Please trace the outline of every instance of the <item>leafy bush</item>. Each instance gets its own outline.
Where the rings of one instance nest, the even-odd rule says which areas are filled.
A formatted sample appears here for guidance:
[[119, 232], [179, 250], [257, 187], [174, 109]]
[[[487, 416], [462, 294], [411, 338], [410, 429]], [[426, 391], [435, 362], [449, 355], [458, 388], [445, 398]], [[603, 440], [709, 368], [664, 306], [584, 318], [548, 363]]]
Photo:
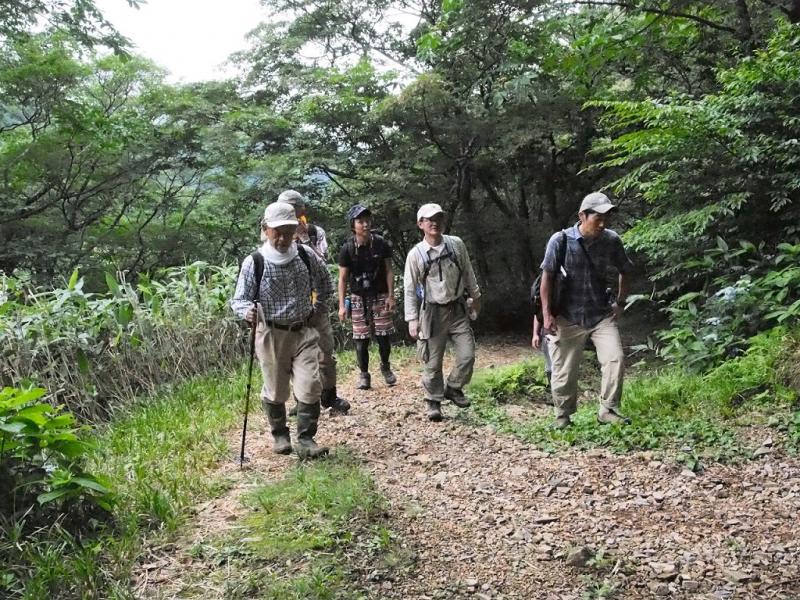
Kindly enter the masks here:
[[63, 511], [71, 504], [73, 519], [78, 519], [81, 512], [77, 506], [84, 499], [106, 510], [111, 510], [113, 497], [106, 483], [97, 477], [84, 471], [83, 466], [94, 445], [79, 438], [74, 416], [48, 404], [36, 402], [46, 391], [40, 388], [25, 390], [5, 388], [0, 392], [0, 500], [0, 515], [13, 518], [25, 515], [29, 522], [40, 522], [43, 512], [37, 506], [50, 505]]
[[236, 363], [242, 355], [241, 332], [227, 306], [235, 278], [235, 266], [215, 267], [200, 262], [188, 266], [166, 270], [159, 279], [151, 279], [143, 273], [135, 286], [121, 277], [106, 276], [108, 292], [104, 294], [84, 292], [82, 279], [76, 270], [63, 289], [41, 290], [23, 280], [0, 275], [0, 352], [4, 357], [0, 384], [15, 385], [30, 382], [50, 390], [50, 403], [66, 405], [73, 413], [93, 419], [105, 417], [116, 408], [129, 402], [139, 393], [153, 393], [158, 385]]
[[662, 354], [689, 368], [700, 370], [718, 363], [725, 358], [742, 354], [747, 347], [749, 339], [759, 331], [777, 324], [793, 325], [800, 320], [800, 268], [800, 244], [779, 244], [774, 255], [763, 256], [752, 244], [741, 242], [741, 248], [731, 252], [721, 239], [717, 251], [707, 253], [708, 259], [726, 267], [726, 273], [718, 277], [703, 292], [690, 292], [672, 301], [665, 310], [670, 314], [672, 327], [660, 333], [659, 338], [664, 344], [660, 350]]

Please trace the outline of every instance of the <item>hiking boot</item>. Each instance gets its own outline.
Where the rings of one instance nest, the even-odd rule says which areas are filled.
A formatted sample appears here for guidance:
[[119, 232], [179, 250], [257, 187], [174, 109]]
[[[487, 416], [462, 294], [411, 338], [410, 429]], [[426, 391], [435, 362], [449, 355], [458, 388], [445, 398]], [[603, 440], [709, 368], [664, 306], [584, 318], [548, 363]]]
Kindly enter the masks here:
[[350, 408], [350, 402], [337, 396], [336, 388], [331, 388], [322, 391], [320, 402], [322, 407], [330, 409], [330, 415], [346, 415]]
[[381, 363], [381, 373], [385, 381], [388, 386], [392, 386], [397, 383], [397, 379], [395, 375], [392, 371], [389, 363]]
[[604, 424], [622, 424], [627, 425], [631, 424], [631, 419], [621, 414], [615, 409], [611, 408], [601, 407], [598, 414], [597, 419], [598, 422]]
[[329, 451], [328, 447], [320, 446], [313, 439], [317, 431], [318, 420], [320, 413], [320, 403], [311, 404], [299, 403], [298, 406], [297, 429], [297, 442], [295, 450], [300, 459], [314, 459], [328, 454]]
[[562, 417], [558, 417], [551, 426], [552, 429], [557, 430], [564, 430], [570, 427], [572, 424], [571, 420], [569, 416]]
[[465, 408], [470, 406], [471, 402], [469, 398], [467, 398], [461, 390], [448, 386], [446, 386], [444, 393], [444, 397], [448, 399], [455, 405], [460, 408]]
[[426, 399], [427, 411], [427, 415], [428, 419], [432, 421], [437, 422], [441, 421], [443, 417], [441, 411], [440, 402], [435, 401]]
[[363, 390], [367, 390], [371, 388], [371, 377], [369, 372], [361, 372], [359, 378], [359, 382], [357, 388]]
[[264, 405], [273, 438], [273, 452], [286, 455], [291, 453], [292, 449], [290, 438], [289, 430], [286, 423], [286, 409], [284, 404], [278, 404], [264, 403]]

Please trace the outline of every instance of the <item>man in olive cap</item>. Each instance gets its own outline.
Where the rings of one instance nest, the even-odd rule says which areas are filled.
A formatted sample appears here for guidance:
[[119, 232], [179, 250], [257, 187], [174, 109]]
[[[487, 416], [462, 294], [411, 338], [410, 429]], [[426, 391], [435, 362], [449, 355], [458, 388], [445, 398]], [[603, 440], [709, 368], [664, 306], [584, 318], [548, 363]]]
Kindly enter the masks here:
[[[552, 359], [552, 373], [551, 388], [556, 417], [554, 428], [563, 429], [571, 426], [571, 416], [577, 409], [578, 373], [586, 340], [591, 339], [596, 349], [602, 372], [600, 395], [601, 403], [597, 419], [603, 424], [626, 423], [631, 421], [619, 412], [624, 372], [624, 357], [617, 321], [622, 312], [627, 294], [626, 274], [632, 266], [619, 235], [606, 227], [610, 215], [616, 208], [605, 194], [593, 191], [584, 198], [579, 209], [579, 222], [562, 232], [556, 232], [549, 240], [542, 264], [541, 292], [543, 309], [543, 325]], [[606, 285], [606, 271], [611, 266], [618, 272], [616, 295]], [[560, 286], [558, 306], [552, 302], [555, 286]], [[559, 264], [558, 254], [566, 243], [563, 266]]]
[[[334, 339], [330, 315], [326, 305], [314, 314], [311, 325], [319, 332], [320, 363], [320, 374], [322, 387], [321, 400], [322, 407], [330, 409], [331, 413], [346, 415], [351, 407], [346, 399], [338, 397], [337, 388], [337, 376]], [[325, 232], [322, 227], [308, 223], [306, 205], [304, 197], [295, 190], [289, 189], [279, 194], [278, 201], [287, 203], [293, 206], [298, 223], [294, 239], [299, 243], [311, 249], [325, 262], [328, 245]], [[295, 414], [294, 407], [289, 414]]]
[[328, 452], [327, 448], [318, 446], [314, 439], [320, 414], [319, 333], [309, 325], [316, 310], [327, 311], [326, 304], [332, 293], [332, 282], [326, 266], [316, 254], [298, 246], [294, 239], [297, 222], [293, 206], [277, 201], [266, 208], [262, 222], [261, 238], [264, 243], [261, 248], [243, 261], [231, 307], [237, 316], [250, 322], [257, 321], [255, 348], [262, 370], [263, 378], [261, 397], [273, 438], [273, 452], [286, 455], [293, 450], [287, 425], [285, 404], [289, 396], [290, 382], [298, 404], [296, 453], [302, 458], [315, 458]]
[[[480, 309], [481, 295], [466, 246], [460, 238], [443, 234], [444, 212], [440, 205], [424, 204], [417, 212], [417, 224], [425, 238], [411, 249], [405, 263], [404, 281], [405, 319], [408, 323], [409, 334], [418, 340], [418, 356], [423, 364], [423, 382], [428, 418], [433, 421], [442, 421], [441, 402], [447, 399], [460, 408], [469, 407], [470, 401], [461, 390], [471, 379], [475, 358], [474, 336], [470, 324], [468, 303], [465, 299], [465, 292], [471, 299], [471, 310], [476, 317]], [[448, 339], [453, 343], [455, 362], [445, 384], [443, 373], [443, 358]]]

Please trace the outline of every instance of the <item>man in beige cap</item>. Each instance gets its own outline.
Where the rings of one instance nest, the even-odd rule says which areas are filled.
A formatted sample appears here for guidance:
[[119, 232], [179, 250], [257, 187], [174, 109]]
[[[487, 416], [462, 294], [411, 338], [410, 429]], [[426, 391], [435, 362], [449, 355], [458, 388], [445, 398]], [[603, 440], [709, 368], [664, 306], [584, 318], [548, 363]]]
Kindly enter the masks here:
[[[577, 410], [578, 372], [586, 339], [591, 339], [596, 349], [602, 372], [598, 421], [605, 424], [618, 423], [626, 424], [631, 421], [619, 412], [624, 372], [624, 357], [617, 322], [622, 312], [627, 294], [626, 274], [632, 266], [619, 235], [606, 227], [609, 214], [616, 208], [605, 194], [595, 191], [584, 198], [579, 209], [579, 222], [562, 232], [557, 232], [550, 238], [542, 264], [541, 292], [543, 309], [543, 324], [552, 358], [552, 374], [551, 387], [556, 417], [554, 428], [563, 429], [571, 426], [571, 415]], [[609, 266], [618, 271], [616, 295], [606, 286], [606, 273]], [[557, 284], [560, 288], [558, 305], [554, 304], [552, 295]], [[558, 254], [566, 243], [563, 266], [559, 264]]]
[[[460, 238], [443, 234], [444, 212], [438, 204], [425, 204], [417, 211], [417, 224], [425, 238], [409, 252], [405, 264], [404, 281], [405, 319], [408, 323], [409, 334], [418, 340], [418, 357], [423, 364], [423, 382], [428, 418], [433, 421], [442, 420], [441, 403], [446, 398], [462, 409], [471, 403], [461, 390], [471, 379], [475, 357], [474, 337], [469, 321], [470, 311], [476, 317], [480, 309], [480, 292], [466, 246]], [[452, 340], [455, 354], [455, 362], [445, 385], [442, 366], [447, 340]], [[469, 295], [471, 301], [465, 301], [465, 292]]]
[[[311, 326], [318, 330], [320, 354], [319, 361], [322, 388], [321, 397], [321, 407], [330, 409], [332, 414], [339, 414], [346, 415], [351, 407], [346, 399], [338, 397], [337, 388], [337, 376], [334, 339], [330, 313], [326, 305], [320, 305], [320, 310], [315, 312]], [[282, 192], [278, 198], [278, 202], [284, 202], [293, 206], [298, 223], [294, 239], [299, 243], [311, 249], [325, 262], [328, 246], [325, 232], [322, 227], [308, 223], [305, 200], [302, 194], [295, 190], [290, 189]], [[297, 407], [292, 407], [290, 414], [294, 415]]]
[[[298, 223], [293, 206], [277, 201], [266, 208], [262, 222], [262, 247], [243, 261], [231, 307], [237, 316], [250, 322], [257, 321], [256, 338], [256, 352], [263, 372], [262, 403], [267, 415], [273, 438], [273, 451], [280, 454], [289, 454], [292, 449], [286, 417], [285, 403], [288, 399], [290, 382], [298, 403], [296, 452], [300, 458], [315, 458], [327, 453], [328, 449], [317, 445], [314, 439], [320, 414], [319, 333], [309, 325], [317, 307], [327, 311], [326, 304], [332, 293], [332, 281], [325, 265], [317, 255], [301, 247], [293, 240]], [[312, 304], [312, 293], [316, 293], [316, 304]]]

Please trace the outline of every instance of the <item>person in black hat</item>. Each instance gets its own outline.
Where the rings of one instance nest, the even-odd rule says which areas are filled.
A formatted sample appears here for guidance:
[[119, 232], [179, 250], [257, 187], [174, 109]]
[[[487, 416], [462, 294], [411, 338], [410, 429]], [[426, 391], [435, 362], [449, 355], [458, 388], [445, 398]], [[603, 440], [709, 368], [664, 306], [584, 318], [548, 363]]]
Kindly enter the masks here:
[[[391, 261], [392, 247], [388, 241], [370, 230], [372, 222], [371, 211], [365, 206], [358, 204], [350, 208], [346, 216], [353, 234], [342, 246], [339, 256], [339, 278], [338, 282], [339, 304], [339, 318], [343, 323], [350, 313], [353, 336], [360, 373], [358, 389], [371, 389], [371, 379], [369, 371], [369, 346], [371, 335], [375, 334], [381, 360], [381, 372], [387, 385], [392, 386], [397, 380], [390, 366], [391, 345], [389, 336], [395, 332], [392, 316], [395, 306], [393, 273]], [[347, 311], [346, 301], [348, 284], [350, 291], [350, 311]]]

